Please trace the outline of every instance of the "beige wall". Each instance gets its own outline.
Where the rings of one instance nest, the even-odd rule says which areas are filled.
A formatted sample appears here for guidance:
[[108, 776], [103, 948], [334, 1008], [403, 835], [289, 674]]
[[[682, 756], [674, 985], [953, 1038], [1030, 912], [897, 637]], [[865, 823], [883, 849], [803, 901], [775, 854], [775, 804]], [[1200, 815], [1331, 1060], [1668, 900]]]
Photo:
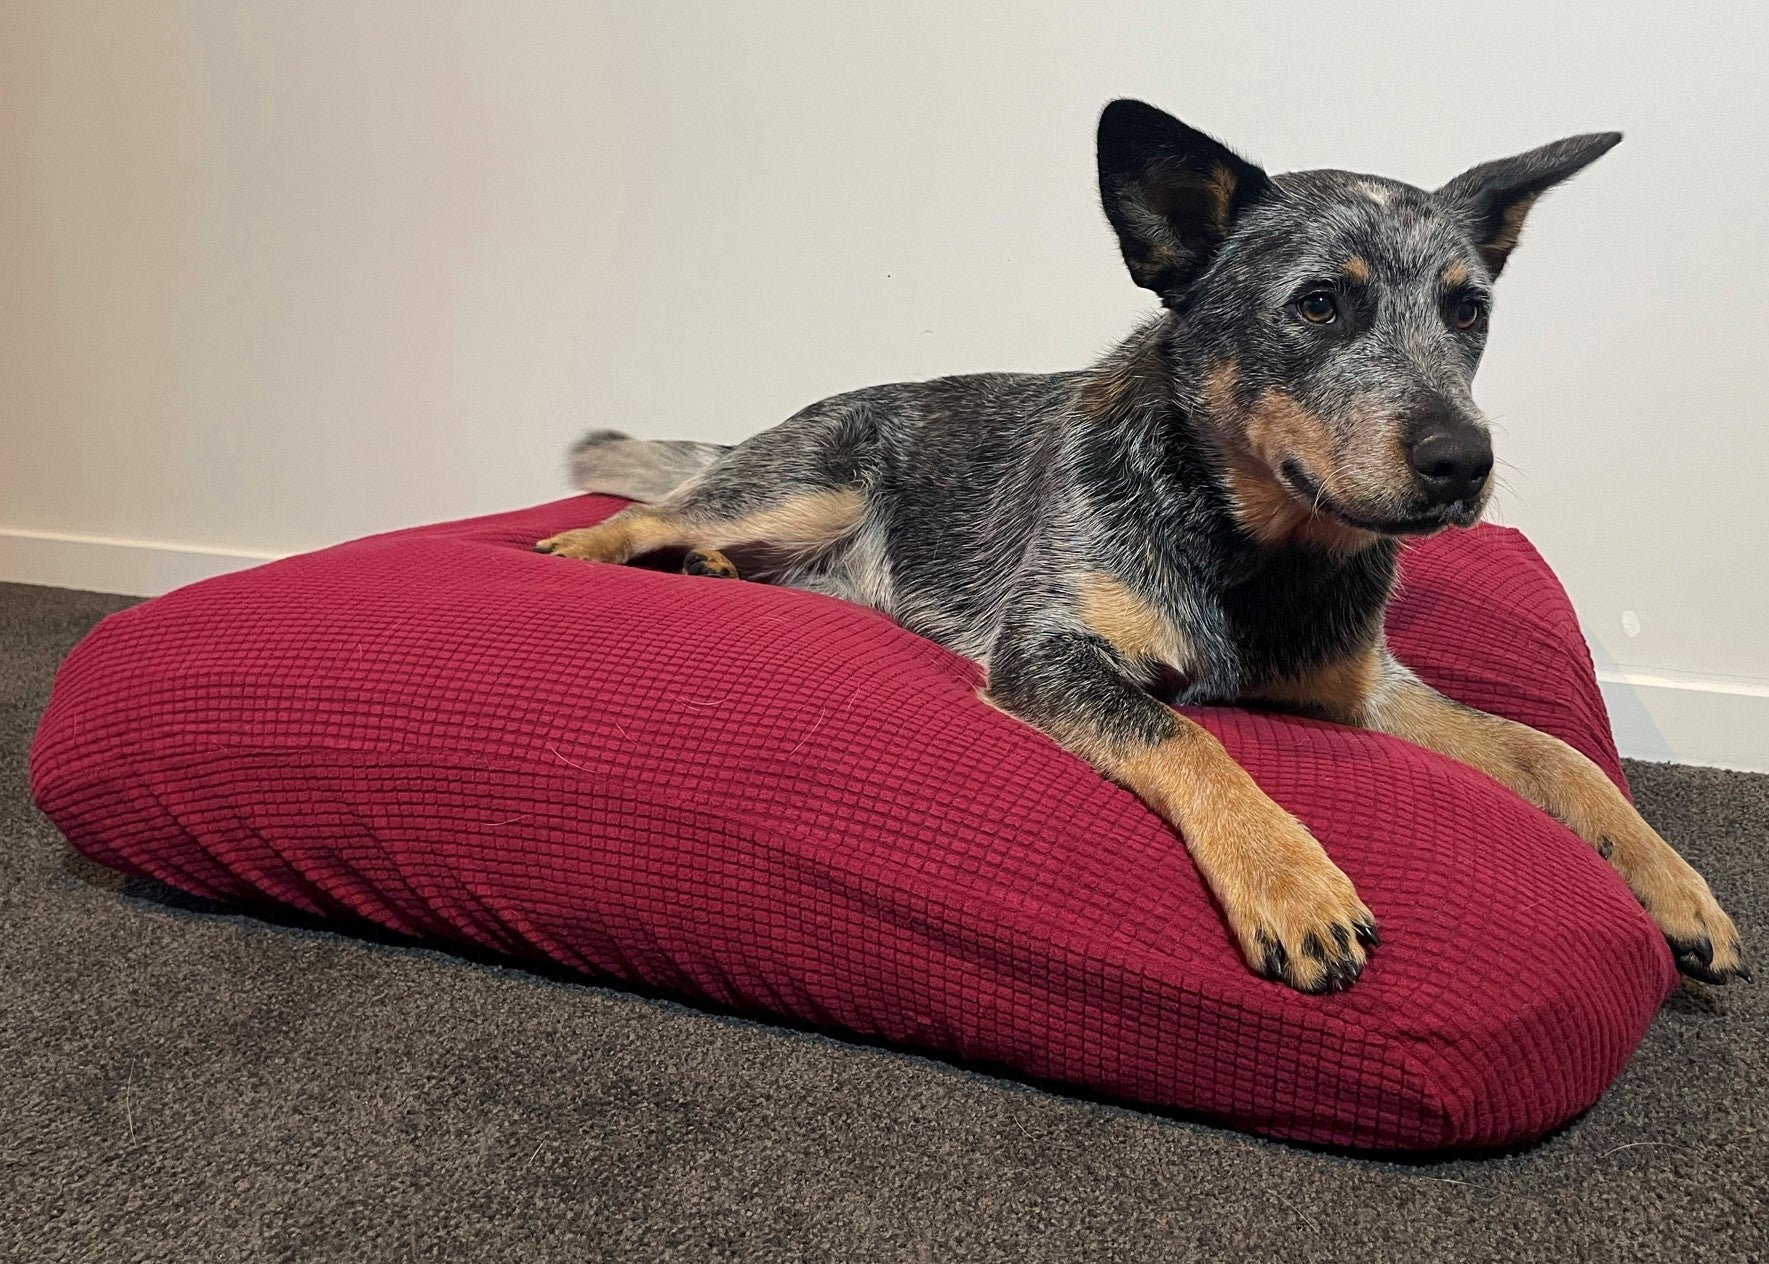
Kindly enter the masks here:
[[1335, 164], [1433, 184], [1469, 163], [1580, 130], [1623, 127], [1627, 143], [1541, 207], [1507, 276], [1479, 396], [1501, 423], [1505, 518], [1526, 527], [1568, 581], [1607, 674], [1628, 745], [1643, 753], [1768, 765], [1769, 605], [1761, 485], [1769, 460], [1761, 279], [1769, 275], [1763, 74], [1769, 27], [1763, 6], [1467, 5], [975, 4], [710, 4], [9, 1], [0, 24], [0, 576], [149, 589], [248, 559], [412, 522], [507, 507], [558, 493], [562, 445], [584, 425], [735, 440], [817, 396], [872, 381], [981, 369], [1073, 367], [1113, 340], [1142, 311], [1093, 201], [1090, 140], [1094, 111], [1111, 95], [1143, 94], [1280, 168]]

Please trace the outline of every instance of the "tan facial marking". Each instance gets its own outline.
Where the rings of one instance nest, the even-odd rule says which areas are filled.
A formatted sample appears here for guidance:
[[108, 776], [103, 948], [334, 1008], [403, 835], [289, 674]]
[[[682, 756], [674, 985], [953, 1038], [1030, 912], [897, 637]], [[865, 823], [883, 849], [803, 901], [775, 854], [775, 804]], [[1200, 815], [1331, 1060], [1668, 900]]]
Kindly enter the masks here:
[[1211, 367], [1206, 374], [1203, 394], [1207, 405], [1213, 415], [1222, 419], [1228, 419], [1239, 413], [1239, 406], [1236, 394], [1238, 383], [1238, 361], [1231, 356]]
[[1368, 262], [1360, 256], [1354, 255], [1348, 258], [1341, 267], [1341, 271], [1347, 278], [1360, 285], [1367, 284], [1370, 278], [1370, 268]]
[[1458, 287], [1466, 283], [1469, 277], [1468, 269], [1464, 264], [1455, 263], [1446, 267], [1441, 274], [1441, 281], [1444, 286], [1450, 288]]
[[1184, 638], [1168, 620], [1134, 593], [1119, 578], [1104, 572], [1088, 572], [1079, 579], [1077, 589], [1082, 619], [1093, 632], [1133, 661], [1157, 662], [1176, 669], [1183, 669], [1191, 663], [1191, 651]]
[[1227, 445], [1226, 482], [1237, 519], [1253, 537], [1268, 545], [1299, 544], [1341, 554], [1355, 553], [1375, 542], [1377, 535], [1342, 523], [1301, 503], [1277, 477], [1276, 471], [1286, 459], [1294, 459], [1335, 498], [1336, 470], [1331, 437], [1321, 419], [1288, 396], [1274, 390], [1263, 391], [1246, 410], [1239, 409], [1235, 397], [1238, 366], [1231, 359], [1215, 367], [1206, 377], [1205, 399], [1219, 425], [1238, 438]]
[[1286, 458], [1298, 460], [1306, 471], [1332, 491], [1334, 466], [1331, 434], [1323, 420], [1291, 397], [1274, 389], [1267, 389], [1257, 396], [1247, 414], [1245, 433], [1256, 454], [1271, 467], [1276, 468]]

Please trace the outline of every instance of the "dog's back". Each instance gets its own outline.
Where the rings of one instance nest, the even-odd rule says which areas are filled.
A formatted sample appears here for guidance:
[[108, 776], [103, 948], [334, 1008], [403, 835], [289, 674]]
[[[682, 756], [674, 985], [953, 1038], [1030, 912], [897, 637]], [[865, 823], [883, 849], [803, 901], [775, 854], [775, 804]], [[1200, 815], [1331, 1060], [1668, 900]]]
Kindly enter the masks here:
[[868, 387], [822, 400], [734, 448], [684, 441], [640, 440], [606, 429], [585, 435], [570, 451], [571, 478], [578, 489], [650, 503], [717, 505], [721, 514], [763, 509], [787, 496], [854, 497], [861, 509], [840, 533], [811, 556], [797, 549], [732, 547], [747, 576], [860, 601], [971, 657], [984, 658], [1046, 510], [1049, 480], [1083, 373], [987, 373]]

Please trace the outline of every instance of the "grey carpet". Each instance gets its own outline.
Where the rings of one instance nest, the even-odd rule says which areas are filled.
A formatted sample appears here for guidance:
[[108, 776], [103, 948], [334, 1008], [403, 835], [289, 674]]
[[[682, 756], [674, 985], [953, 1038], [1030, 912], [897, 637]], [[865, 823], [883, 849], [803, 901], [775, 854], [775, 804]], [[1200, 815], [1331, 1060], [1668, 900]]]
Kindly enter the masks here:
[[[1414, 1165], [1315, 1152], [1021, 1086], [935, 1062], [439, 953], [242, 916], [180, 908], [152, 886], [124, 884], [76, 858], [26, 799], [24, 753], [58, 659], [118, 598], [0, 584], [0, 1257], [9, 1260], [668, 1260], [1149, 1261], [1162, 1260], [1687, 1261], [1769, 1258], [1769, 1010], [1763, 986], [1677, 993], [1621, 1078], [1596, 1109], [1551, 1140], [1516, 1154]], [[1769, 777], [1637, 763], [1629, 767], [1644, 812], [1706, 872], [1766, 961], [1769, 891], [1758, 857], [1769, 832]]]

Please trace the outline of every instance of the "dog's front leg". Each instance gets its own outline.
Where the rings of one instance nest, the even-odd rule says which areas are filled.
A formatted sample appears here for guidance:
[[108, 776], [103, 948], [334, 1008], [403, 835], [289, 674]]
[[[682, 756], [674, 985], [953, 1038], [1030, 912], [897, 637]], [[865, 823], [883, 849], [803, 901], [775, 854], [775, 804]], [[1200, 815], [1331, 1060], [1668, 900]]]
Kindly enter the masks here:
[[1111, 648], [1081, 633], [1005, 634], [993, 653], [987, 699], [1037, 728], [1135, 794], [1180, 832], [1191, 856], [1221, 908], [1247, 962], [1257, 972], [1309, 993], [1342, 989], [1357, 978], [1376, 939], [1374, 919], [1350, 883], [1304, 826], [1265, 794], [1208, 731], [1156, 701], [1128, 673], [1125, 663]]
[[1469, 708], [1443, 697], [1378, 646], [1270, 696], [1347, 722], [1388, 733], [1476, 768], [1563, 823], [1610, 862], [1666, 936], [1681, 972], [1712, 983], [1747, 976], [1736, 926], [1715, 899], [1705, 880], [1643, 819], [1609, 778], [1589, 759], [1564, 742], [1529, 727]]

